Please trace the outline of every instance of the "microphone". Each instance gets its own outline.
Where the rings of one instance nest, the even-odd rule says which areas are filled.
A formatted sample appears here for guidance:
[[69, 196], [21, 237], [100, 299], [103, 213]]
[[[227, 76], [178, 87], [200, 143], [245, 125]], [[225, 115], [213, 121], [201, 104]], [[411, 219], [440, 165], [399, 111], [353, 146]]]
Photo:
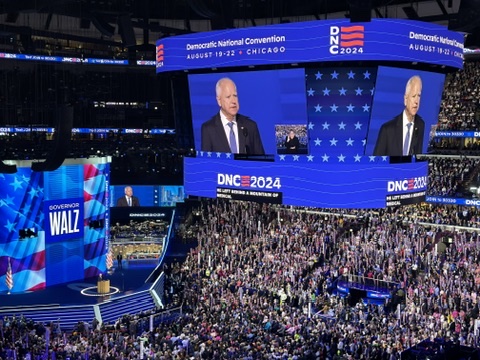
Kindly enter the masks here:
[[246, 139], [248, 135], [248, 129], [246, 127], [242, 126], [241, 128], [243, 136], [244, 136], [245, 152], [247, 155], [248, 153], [248, 148]]

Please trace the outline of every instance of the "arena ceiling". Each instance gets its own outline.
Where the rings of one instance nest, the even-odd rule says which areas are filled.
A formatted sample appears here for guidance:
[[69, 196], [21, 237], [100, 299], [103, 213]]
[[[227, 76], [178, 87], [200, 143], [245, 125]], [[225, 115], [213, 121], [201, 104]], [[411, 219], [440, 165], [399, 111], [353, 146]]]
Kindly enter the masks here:
[[480, 0], [420, 0], [416, 1], [392, 0], [192, 0], [0, 0], [0, 46], [5, 51], [71, 53], [85, 52], [98, 53], [121, 52], [127, 49], [134, 49], [140, 52], [153, 52], [155, 41], [159, 38], [176, 35], [217, 29], [234, 28], [289, 22], [343, 18], [347, 17], [355, 22], [367, 18], [405, 18], [438, 23], [468, 34], [467, 43], [476, 44], [480, 27]]

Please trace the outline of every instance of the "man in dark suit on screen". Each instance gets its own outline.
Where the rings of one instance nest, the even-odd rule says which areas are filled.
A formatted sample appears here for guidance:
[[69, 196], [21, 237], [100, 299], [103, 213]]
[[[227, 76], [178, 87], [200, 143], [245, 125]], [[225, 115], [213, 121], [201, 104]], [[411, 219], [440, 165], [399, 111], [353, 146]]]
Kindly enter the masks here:
[[124, 191], [125, 195], [118, 199], [117, 203], [117, 207], [135, 207], [140, 206], [140, 203], [138, 198], [134, 196], [133, 195], [133, 190], [131, 186], [125, 186]]
[[221, 78], [216, 85], [216, 99], [221, 110], [209, 120], [202, 124], [201, 131], [201, 150], [207, 152], [221, 152], [262, 155], [265, 153], [259, 131], [256, 122], [245, 116], [238, 113], [239, 109], [239, 104], [237, 91], [235, 83], [230, 78]]
[[425, 121], [417, 114], [420, 104], [420, 100], [422, 88], [422, 81], [420, 77], [416, 75], [410, 78], [407, 83], [404, 98], [404, 111], [393, 119], [383, 124], [380, 129], [373, 154], [375, 156], [407, 156], [422, 153], [423, 149], [423, 142], [425, 127]]

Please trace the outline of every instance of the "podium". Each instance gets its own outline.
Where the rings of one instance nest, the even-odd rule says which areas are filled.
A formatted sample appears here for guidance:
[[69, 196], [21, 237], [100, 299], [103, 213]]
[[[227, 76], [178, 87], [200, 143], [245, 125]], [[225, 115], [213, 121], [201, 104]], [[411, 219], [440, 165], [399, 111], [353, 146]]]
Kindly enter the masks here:
[[102, 279], [104, 280], [98, 280], [97, 285], [97, 292], [100, 294], [108, 294], [110, 291], [110, 280], [106, 279]]

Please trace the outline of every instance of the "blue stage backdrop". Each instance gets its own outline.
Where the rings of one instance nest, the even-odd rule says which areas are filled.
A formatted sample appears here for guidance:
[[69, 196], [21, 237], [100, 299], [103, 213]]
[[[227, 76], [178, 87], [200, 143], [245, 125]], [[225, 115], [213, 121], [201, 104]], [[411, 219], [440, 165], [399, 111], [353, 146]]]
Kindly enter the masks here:
[[18, 172], [14, 174], [0, 174], [0, 185], [4, 190], [0, 200], [0, 220], [3, 224], [0, 228], [0, 292], [8, 291], [6, 280], [7, 275], [13, 279], [12, 293], [39, 290], [49, 286], [95, 276], [106, 271], [106, 254], [108, 250], [109, 226], [108, 192], [109, 174], [109, 162], [97, 160], [93, 163], [71, 164], [63, 166], [52, 172], [32, 172], [30, 167], [18, 167]]

